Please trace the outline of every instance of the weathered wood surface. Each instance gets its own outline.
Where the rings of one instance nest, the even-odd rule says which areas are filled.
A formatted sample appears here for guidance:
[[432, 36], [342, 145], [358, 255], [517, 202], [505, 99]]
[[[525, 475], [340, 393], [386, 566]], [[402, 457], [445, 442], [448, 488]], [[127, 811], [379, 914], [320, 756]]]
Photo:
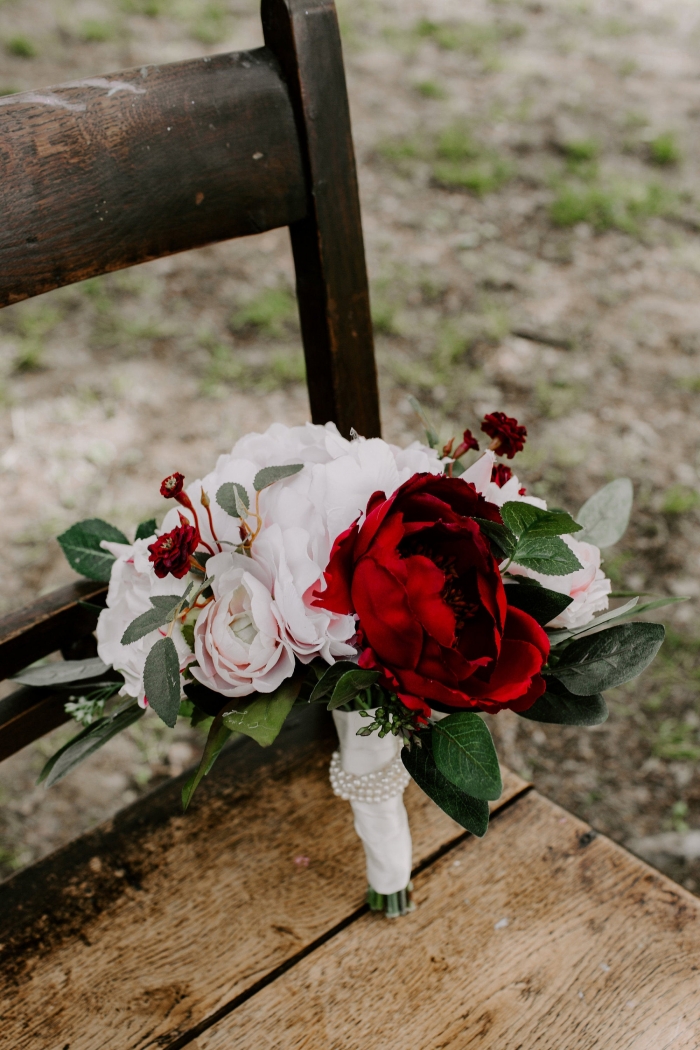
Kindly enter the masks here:
[[355, 161], [338, 22], [332, 0], [262, 0], [262, 17], [265, 40], [280, 62], [294, 106], [311, 197], [308, 217], [290, 225], [297, 280], [297, 289], [312, 417], [317, 422], [333, 419], [346, 437], [352, 428], [367, 438], [380, 436], [379, 403], [368, 288]]
[[[233, 1003], [364, 911], [364, 857], [352, 827], [350, 806], [332, 795], [328, 781], [328, 761], [335, 739], [327, 714], [316, 707], [294, 716], [279, 745], [266, 752], [249, 742], [223, 755], [184, 817], [178, 804], [182, 777], [146, 802], [138, 802], [112, 821], [0, 886], [0, 1048], [10, 1050], [118, 1050], [183, 1045]], [[462, 829], [443, 814], [412, 784], [406, 795], [413, 830], [416, 866], [465, 836]], [[501, 806], [528, 786], [512, 774], [507, 774]]]
[[697, 899], [601, 836], [592, 837], [586, 825], [532, 791], [496, 819], [483, 842], [466, 839], [415, 879], [418, 908], [412, 916], [388, 926], [365, 914], [189, 1045], [195, 1050], [278, 1050], [327, 1050], [487, 1048], [491, 1050], [696, 1050], [700, 1045], [700, 905]]
[[307, 192], [291, 102], [276, 60], [267, 47], [252, 51], [218, 55], [160, 66], [148, 66], [0, 98], [0, 306], [99, 274], [220, 240], [255, 233], [302, 219], [307, 214]]

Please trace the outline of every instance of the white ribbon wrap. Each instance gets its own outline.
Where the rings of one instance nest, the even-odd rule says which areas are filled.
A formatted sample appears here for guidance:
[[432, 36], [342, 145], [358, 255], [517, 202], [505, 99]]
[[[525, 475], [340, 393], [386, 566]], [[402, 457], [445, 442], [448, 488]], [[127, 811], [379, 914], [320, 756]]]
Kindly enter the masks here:
[[[368, 883], [378, 894], [390, 894], [405, 890], [410, 880], [412, 861], [412, 846], [407, 814], [403, 801], [403, 791], [409, 775], [396, 787], [396, 776], [383, 778], [389, 789], [396, 792], [390, 797], [375, 801], [361, 801], [350, 798], [356, 831], [364, 845]], [[333, 716], [340, 743], [340, 760], [343, 771], [355, 777], [366, 777], [370, 774], [380, 774], [377, 785], [378, 795], [382, 793], [382, 773], [387, 772], [399, 755], [402, 745], [402, 741], [391, 733], [381, 739], [376, 732], [364, 737], [357, 736], [357, 730], [370, 723], [358, 712], [333, 711]]]

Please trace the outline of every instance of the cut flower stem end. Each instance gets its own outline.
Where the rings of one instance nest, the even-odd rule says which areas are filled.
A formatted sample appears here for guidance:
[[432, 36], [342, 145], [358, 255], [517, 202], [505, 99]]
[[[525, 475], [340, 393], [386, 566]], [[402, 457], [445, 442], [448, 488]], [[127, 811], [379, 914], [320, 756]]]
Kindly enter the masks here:
[[391, 894], [381, 894], [377, 892], [369, 885], [367, 892], [367, 903], [371, 911], [384, 912], [386, 918], [397, 918], [414, 911], [416, 906], [413, 900], [413, 885], [410, 881], [406, 888]]

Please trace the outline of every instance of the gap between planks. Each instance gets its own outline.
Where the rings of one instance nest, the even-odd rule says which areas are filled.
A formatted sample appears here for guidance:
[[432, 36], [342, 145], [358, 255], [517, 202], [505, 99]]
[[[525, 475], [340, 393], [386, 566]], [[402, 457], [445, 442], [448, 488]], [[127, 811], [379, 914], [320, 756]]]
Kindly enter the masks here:
[[[368, 913], [370, 907], [365, 903], [295, 954], [291, 956], [201, 1022], [169, 1043], [157, 1043], [163, 1050], [182, 1050], [204, 1033], [251, 999], [333, 939]], [[434, 851], [413, 868], [411, 878], [415, 878], [472, 837], [470, 832], [465, 831]], [[505, 802], [492, 812], [490, 824], [533, 790], [533, 784], [524, 782]]]

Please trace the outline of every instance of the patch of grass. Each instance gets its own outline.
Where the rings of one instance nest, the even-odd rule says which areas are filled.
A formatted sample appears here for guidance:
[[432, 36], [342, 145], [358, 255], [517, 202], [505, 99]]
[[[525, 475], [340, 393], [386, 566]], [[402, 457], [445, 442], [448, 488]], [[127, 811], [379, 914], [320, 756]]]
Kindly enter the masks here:
[[172, 5], [171, 0], [121, 0], [121, 8], [125, 13], [141, 15], [146, 17], [155, 18], [168, 13]]
[[441, 85], [434, 81], [430, 80], [417, 81], [413, 86], [418, 94], [427, 99], [443, 100], [447, 98], [447, 92]]
[[15, 35], [7, 40], [5, 44], [5, 48], [8, 54], [17, 57], [25, 58], [29, 59], [37, 56], [38, 52], [37, 48], [29, 38], [23, 35]]
[[598, 142], [594, 139], [570, 140], [562, 145], [562, 150], [565, 156], [568, 170], [585, 181], [590, 181], [596, 177], [598, 172], [597, 158], [600, 150]]
[[700, 748], [697, 744], [697, 734], [694, 727], [683, 721], [669, 718], [662, 721], [657, 728], [657, 735], [653, 745], [653, 752], [657, 757], [671, 761], [697, 761], [700, 757]]
[[61, 318], [58, 311], [44, 304], [32, 304], [26, 307], [24, 312], [19, 314], [15, 323], [15, 329], [19, 339], [19, 349], [13, 361], [13, 370], [20, 373], [38, 370], [43, 367], [43, 360], [45, 345], [45, 338]]
[[93, 19], [89, 19], [82, 22], [78, 30], [79, 39], [83, 42], [88, 43], [98, 43], [110, 41], [116, 36], [116, 30], [113, 24], [103, 21]]
[[298, 315], [296, 299], [286, 288], [276, 288], [265, 290], [231, 315], [229, 323], [231, 330], [237, 333], [254, 330], [271, 338], [281, 338], [298, 323]]
[[247, 372], [246, 365], [230, 346], [217, 341], [210, 341], [208, 347], [210, 358], [202, 376], [200, 385], [201, 391], [205, 396], [222, 396], [223, 388], [226, 384], [239, 383], [243, 380]]
[[371, 313], [374, 333], [387, 336], [394, 336], [399, 334], [399, 328], [397, 322], [397, 312], [395, 306], [382, 296], [376, 294], [372, 296], [371, 307]]
[[672, 486], [665, 492], [661, 509], [663, 513], [674, 515], [683, 514], [695, 509], [700, 505], [700, 494], [696, 490], [684, 485], [678, 484]]
[[620, 183], [605, 185], [587, 185], [575, 182], [562, 184], [550, 208], [550, 218], [556, 226], [567, 227], [586, 222], [599, 232], [615, 229], [634, 235], [639, 233], [641, 222], [650, 217], [669, 214], [671, 210], [671, 197], [664, 188], [653, 182], [645, 185]]
[[673, 804], [671, 812], [671, 824], [674, 831], [682, 833], [686, 832], [690, 829], [686, 819], [688, 815], [688, 804], [683, 800], [678, 800]]
[[500, 43], [517, 39], [525, 33], [525, 28], [521, 23], [500, 21], [489, 23], [451, 22], [436, 22], [423, 18], [414, 27], [414, 35], [420, 39], [430, 39], [439, 47], [444, 50], [461, 51], [475, 58], [489, 57]]
[[208, 3], [193, 23], [191, 29], [191, 34], [193, 38], [206, 45], [213, 45], [222, 42], [226, 37], [226, 10], [220, 3]]
[[0, 97], [5, 96], [11, 95], [17, 93], [19, 89], [13, 86], [7, 85], [0, 85]]
[[300, 351], [291, 351], [284, 353], [278, 353], [273, 356], [261, 380], [261, 385], [269, 390], [305, 382], [306, 376], [305, 362], [303, 355]]
[[451, 189], [466, 189], [479, 196], [498, 190], [512, 177], [514, 170], [510, 162], [495, 151], [485, 148], [476, 142], [470, 130], [465, 125], [458, 123], [448, 127], [439, 135], [435, 150], [437, 160], [432, 167], [432, 175], [435, 182], [444, 187]]
[[535, 400], [538, 414], [549, 419], [558, 419], [570, 413], [580, 399], [581, 393], [580, 388], [562, 381], [556, 382], [549, 382], [540, 379], [535, 386]]
[[657, 136], [648, 143], [649, 155], [651, 162], [660, 166], [672, 166], [678, 164], [681, 159], [681, 152], [673, 132], [666, 132]]

